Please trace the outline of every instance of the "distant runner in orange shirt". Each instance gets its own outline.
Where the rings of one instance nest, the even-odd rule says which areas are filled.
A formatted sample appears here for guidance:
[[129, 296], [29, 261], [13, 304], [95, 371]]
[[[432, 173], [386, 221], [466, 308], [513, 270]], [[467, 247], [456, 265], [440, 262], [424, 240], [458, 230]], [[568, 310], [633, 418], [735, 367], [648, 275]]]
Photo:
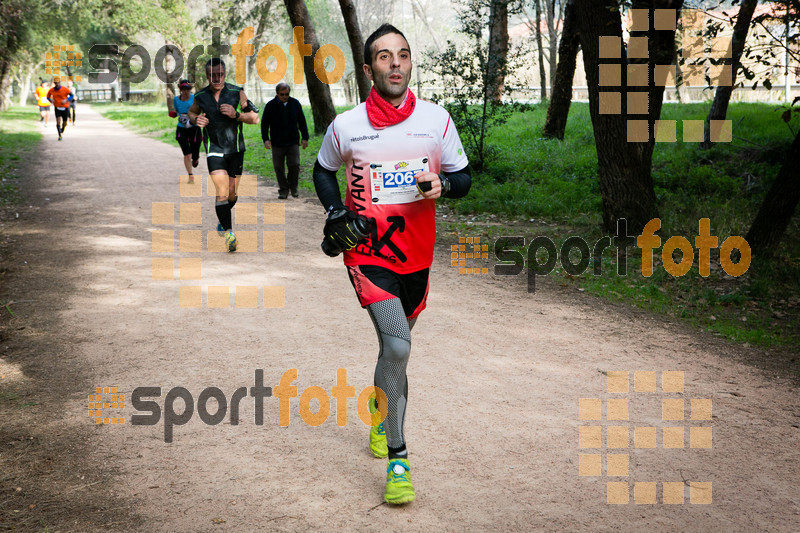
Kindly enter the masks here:
[[40, 86], [36, 88], [34, 92], [36, 97], [38, 109], [40, 114], [40, 123], [46, 127], [49, 119], [50, 102], [48, 98], [49, 83], [46, 81], [42, 81]]
[[69, 116], [69, 104], [71, 93], [69, 88], [60, 84], [59, 78], [54, 78], [54, 86], [47, 92], [47, 98], [55, 105], [55, 112], [58, 135], [58, 140], [62, 141], [62, 134], [66, 127]]

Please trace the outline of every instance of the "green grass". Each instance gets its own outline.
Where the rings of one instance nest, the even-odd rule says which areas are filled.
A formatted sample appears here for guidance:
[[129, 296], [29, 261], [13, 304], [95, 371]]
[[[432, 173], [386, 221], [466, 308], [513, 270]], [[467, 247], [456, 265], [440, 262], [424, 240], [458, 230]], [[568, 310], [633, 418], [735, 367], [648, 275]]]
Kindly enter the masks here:
[[[528, 112], [515, 114], [508, 123], [492, 132], [488, 142], [502, 154], [493, 161], [487, 171], [475, 177], [474, 188], [468, 197], [452, 205], [461, 213], [490, 212], [516, 218], [546, 217], [557, 220], [599, 223], [601, 206], [597, 176], [597, 159], [588, 103], [572, 103], [564, 141], [543, 139], [540, 133], [546, 117], [546, 108], [538, 105]], [[701, 150], [697, 143], [657, 143], [653, 159], [653, 179], [665, 229], [672, 229], [672, 223], [699, 218], [710, 210], [714, 210], [719, 224], [727, 230], [741, 230], [731, 224], [744, 209], [751, 210], [776, 174], [791, 139], [789, 131], [779, 117], [782, 109], [774, 104], [734, 104], [730, 106], [728, 118], [733, 121], [736, 137], [732, 143], [720, 143], [710, 150]], [[703, 120], [708, 112], [708, 104], [665, 104], [661, 119], [678, 121], [678, 139], [682, 137], [682, 120]], [[671, 218], [673, 211], [681, 216]], [[712, 217], [712, 228], [718, 226]]]
[[21, 177], [20, 163], [34, 152], [39, 141], [42, 137], [38, 111], [33, 106], [21, 107], [13, 106], [8, 110], [0, 114], [0, 206], [6, 206], [18, 203], [21, 199], [18, 190], [18, 181]]
[[[488, 138], [499, 156], [489, 162], [487, 170], [473, 175], [473, 186], [468, 198], [446, 201], [444, 212], [452, 213], [442, 231], [443, 238], [480, 235], [490, 242], [500, 235], [523, 235], [527, 242], [539, 235], [550, 237], [559, 248], [567, 237], [578, 234], [592, 246], [603, 234], [594, 137], [587, 103], [572, 103], [564, 141], [546, 140], [540, 136], [547, 109], [541, 105], [512, 116], [508, 123], [494, 130]], [[674, 277], [666, 273], [658, 260], [653, 277], [641, 276], [641, 249], [629, 249], [627, 275], [617, 276], [613, 249], [603, 256], [601, 276], [595, 276], [590, 270], [579, 276], [568, 276], [558, 264], [551, 277], [564, 287], [579, 288], [604, 299], [626, 303], [686, 322], [730, 339], [762, 347], [781, 346], [791, 349], [800, 347], [800, 224], [795, 216], [773, 261], [766, 263], [754, 262], [746, 275], [734, 279], [719, 268], [718, 255], [712, 254], [712, 272], [706, 279], [698, 275], [697, 262], [686, 276]], [[694, 239], [700, 218], [711, 218], [711, 232], [722, 242], [731, 235], [745, 235], [766, 192], [776, 176], [792, 138], [789, 129], [779, 118], [783, 109], [778, 105], [733, 103], [727, 115], [734, 125], [734, 142], [718, 144], [709, 150], [701, 150], [697, 143], [657, 143], [653, 158], [653, 178], [662, 225], [662, 244], [672, 235]], [[175, 119], [168, 118], [165, 105], [111, 104], [96, 106], [104, 115], [175, 146], [176, 158], [181, 156], [174, 137]], [[244, 126], [247, 151], [245, 170], [274, 181], [270, 154], [262, 146], [259, 126]], [[709, 104], [665, 104], [661, 119], [678, 121], [678, 139], [682, 138], [682, 120], [704, 120]], [[322, 137], [312, 136], [307, 150], [301, 152], [301, 187], [312, 192], [311, 171]], [[310, 131], [314, 131], [309, 107], [305, 106]], [[344, 189], [342, 171], [339, 184]]]
[[[469, 197], [446, 203], [455, 214], [470, 218], [471, 226], [461, 221], [448, 224], [446, 228], [458, 235], [482, 235], [490, 242], [500, 235], [521, 235], [529, 242], [536, 236], [550, 237], [559, 249], [569, 235], [579, 235], [592, 247], [603, 234], [594, 137], [587, 104], [572, 103], [564, 141], [546, 140], [540, 136], [547, 112], [543, 105], [515, 115], [507, 124], [493, 131], [488, 140], [500, 153], [485, 172], [475, 175]], [[613, 250], [604, 254], [602, 275], [596, 277], [590, 269], [580, 276], [568, 276], [558, 264], [550, 276], [563, 286], [579, 288], [605, 299], [630, 304], [681, 320], [738, 342], [764, 347], [783, 346], [790, 350], [800, 348], [800, 224], [795, 216], [772, 262], [753, 262], [749, 271], [738, 279], [727, 275], [719, 267], [719, 257], [712, 253], [712, 274], [705, 278], [698, 275], [697, 258], [690, 272], [680, 278], [669, 275], [660, 264], [661, 248], [655, 251], [657, 259], [654, 276], [644, 277], [641, 272], [641, 249], [629, 249], [627, 275], [617, 276]], [[765, 194], [777, 174], [792, 139], [791, 132], [779, 118], [783, 108], [776, 104], [731, 104], [727, 118], [733, 121], [734, 140], [702, 151], [697, 143], [658, 143], [654, 152], [652, 173], [662, 225], [662, 244], [671, 236], [686, 236], [692, 243], [701, 217], [711, 219], [711, 234], [719, 237], [720, 244], [730, 235], [745, 235]], [[705, 120], [709, 104], [666, 104], [661, 119], [678, 121], [677, 139], [682, 139], [682, 120]], [[487, 226], [499, 219], [507, 222], [498, 226]]]

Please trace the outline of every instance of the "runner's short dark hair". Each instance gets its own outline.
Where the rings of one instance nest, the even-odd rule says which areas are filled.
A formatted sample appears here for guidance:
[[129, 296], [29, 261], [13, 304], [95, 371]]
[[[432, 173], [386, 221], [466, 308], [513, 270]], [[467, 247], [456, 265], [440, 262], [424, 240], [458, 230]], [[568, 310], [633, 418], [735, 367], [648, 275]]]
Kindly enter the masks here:
[[205, 66], [205, 70], [207, 74], [210, 72], [211, 68], [217, 66], [221, 66], [224, 72], [226, 69], [224, 61], [217, 57], [213, 57], [208, 60]]
[[385, 35], [394, 33], [400, 35], [408, 43], [407, 39], [401, 31], [391, 24], [384, 23], [369, 36], [364, 45], [364, 63], [371, 67], [372, 65], [372, 53], [371, 49], [373, 42]]

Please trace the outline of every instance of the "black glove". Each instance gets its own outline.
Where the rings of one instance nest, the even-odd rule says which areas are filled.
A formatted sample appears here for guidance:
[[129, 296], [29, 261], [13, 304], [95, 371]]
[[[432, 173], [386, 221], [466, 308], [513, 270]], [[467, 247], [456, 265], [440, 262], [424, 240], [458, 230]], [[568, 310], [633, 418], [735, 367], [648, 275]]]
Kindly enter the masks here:
[[326, 221], [324, 229], [325, 238], [323, 244], [323, 249], [329, 256], [333, 251], [333, 257], [342, 251], [354, 249], [358, 242], [368, 236], [370, 229], [370, 222], [368, 218], [361, 216], [346, 208], [343, 207], [334, 209], [330, 212]]

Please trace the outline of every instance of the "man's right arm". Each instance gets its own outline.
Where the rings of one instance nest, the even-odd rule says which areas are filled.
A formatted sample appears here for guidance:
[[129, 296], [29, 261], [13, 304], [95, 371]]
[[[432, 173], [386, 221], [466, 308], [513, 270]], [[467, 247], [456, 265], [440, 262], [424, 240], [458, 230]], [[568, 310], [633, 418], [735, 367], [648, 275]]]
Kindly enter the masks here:
[[321, 203], [328, 212], [336, 208], [344, 207], [336, 174], [338, 169], [344, 164], [334, 133], [335, 119], [328, 127], [319, 150], [312, 174], [316, 192]]
[[313, 172], [313, 177], [315, 189], [318, 197], [327, 212], [336, 208], [345, 207], [341, 199], [341, 194], [338, 182], [336, 176], [336, 171], [332, 171], [325, 168], [317, 160], [314, 165]]

